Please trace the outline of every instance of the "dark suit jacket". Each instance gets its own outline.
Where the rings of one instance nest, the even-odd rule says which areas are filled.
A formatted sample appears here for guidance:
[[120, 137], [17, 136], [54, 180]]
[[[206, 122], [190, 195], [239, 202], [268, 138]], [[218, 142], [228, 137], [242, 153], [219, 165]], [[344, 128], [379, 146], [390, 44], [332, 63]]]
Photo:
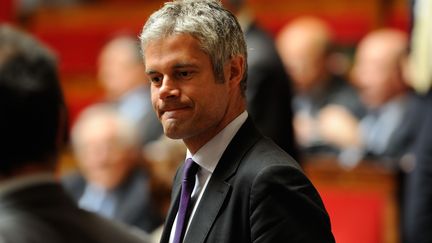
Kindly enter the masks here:
[[275, 48], [273, 40], [261, 29], [257, 25], [253, 24], [245, 31], [245, 40], [247, 44], [248, 52], [248, 77], [246, 94], [249, 114], [253, 119], [258, 128], [264, 135], [269, 137], [284, 150], [294, 158], [298, 160], [298, 150], [295, 139], [292, 121], [293, 117], [293, 111], [291, 106], [292, 98], [292, 94], [291, 81], [285, 72], [282, 62]]
[[[270, 140], [261, 136], [249, 117], [228, 146], [211, 177], [185, 237], [184, 243], [246, 243], [250, 242], [271, 243], [281, 242], [304, 243], [318, 243], [334, 242], [328, 216], [319, 195], [313, 186], [303, 173], [297, 163], [281, 149]], [[172, 198], [173, 198], [162, 237], [161, 243], [167, 243], [178, 208], [181, 183], [181, 176], [177, 175], [174, 182]]]
[[[151, 232], [163, 223], [163, 218], [153, 203], [151, 199], [148, 177], [139, 169], [137, 169], [116, 189], [113, 192], [117, 202], [115, 206], [113, 218], [127, 224], [136, 226], [147, 232]], [[81, 174], [73, 173], [63, 178], [62, 183], [68, 193], [77, 201], [82, 197], [87, 183]]]
[[424, 106], [427, 98], [421, 96], [413, 92], [409, 92], [407, 95], [407, 101], [405, 110], [404, 115], [404, 119], [400, 123], [397, 128], [390, 137], [389, 142], [386, 149], [381, 157], [395, 160], [399, 160], [403, 156], [410, 152], [414, 149], [415, 143], [419, 133], [419, 128], [423, 125], [426, 113], [424, 108], [428, 109]]
[[118, 242], [127, 243], [142, 243], [149, 242], [147, 239], [138, 237], [138, 230], [135, 230], [133, 235], [131, 230], [120, 224], [107, 221], [107, 220], [78, 208], [72, 200], [66, 195], [61, 186], [55, 183], [43, 183], [0, 195], [0, 242], [5, 243], [104, 243]]
[[[431, 229], [432, 223], [432, 89], [428, 94], [423, 106], [418, 107], [424, 114], [424, 120], [421, 127], [419, 127], [419, 132], [413, 151], [415, 165], [414, 170], [407, 174], [402, 214], [402, 242], [407, 243], [421, 243], [432, 242], [432, 233]], [[412, 119], [411, 117], [406, 119]]]

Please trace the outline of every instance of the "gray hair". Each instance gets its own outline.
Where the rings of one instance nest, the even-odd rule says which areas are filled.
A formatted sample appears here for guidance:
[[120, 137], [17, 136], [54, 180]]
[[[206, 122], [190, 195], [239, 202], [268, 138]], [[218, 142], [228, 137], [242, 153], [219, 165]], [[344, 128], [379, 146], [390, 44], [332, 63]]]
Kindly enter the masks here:
[[217, 80], [221, 82], [225, 80], [223, 69], [225, 63], [232, 58], [239, 55], [245, 57], [243, 78], [240, 85], [243, 93], [246, 89], [247, 69], [247, 58], [246, 45], [243, 32], [235, 16], [223, 7], [220, 2], [213, 0], [175, 0], [172, 2], [168, 2], [160, 9], [151, 15], [144, 26], [140, 37], [142, 50], [145, 54], [145, 47], [147, 43], [172, 35], [179, 34], [188, 34], [199, 40], [202, 50], [209, 55], [213, 66], [213, 71]]

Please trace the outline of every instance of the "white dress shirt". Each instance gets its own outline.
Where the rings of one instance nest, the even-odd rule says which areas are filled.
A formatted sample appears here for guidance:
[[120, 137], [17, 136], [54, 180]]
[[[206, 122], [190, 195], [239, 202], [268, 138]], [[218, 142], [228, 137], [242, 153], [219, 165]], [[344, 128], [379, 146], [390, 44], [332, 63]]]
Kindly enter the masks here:
[[[244, 111], [208, 142], [193, 155], [187, 149], [186, 158], [191, 158], [200, 166], [195, 179], [196, 181], [194, 189], [191, 196], [191, 203], [193, 207], [192, 212], [189, 218], [185, 236], [189, 228], [190, 222], [191, 222], [197, 208], [208, 183], [222, 155], [230, 142], [248, 117], [247, 111]], [[175, 217], [171, 231], [169, 243], [172, 243], [174, 238], [176, 228], [177, 216]]]

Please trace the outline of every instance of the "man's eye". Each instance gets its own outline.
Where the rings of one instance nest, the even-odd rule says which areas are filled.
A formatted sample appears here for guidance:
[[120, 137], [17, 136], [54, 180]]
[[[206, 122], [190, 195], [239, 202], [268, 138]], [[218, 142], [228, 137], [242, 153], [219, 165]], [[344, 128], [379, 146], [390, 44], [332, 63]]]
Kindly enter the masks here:
[[151, 83], [158, 84], [162, 81], [162, 77], [158, 76], [152, 76], [154, 77], [149, 77]]
[[180, 71], [180, 75], [184, 77], [187, 77], [189, 74], [189, 72], [185, 71], [181, 72]]
[[187, 79], [191, 78], [192, 72], [188, 71], [180, 71], [177, 73], [177, 77], [181, 79]]

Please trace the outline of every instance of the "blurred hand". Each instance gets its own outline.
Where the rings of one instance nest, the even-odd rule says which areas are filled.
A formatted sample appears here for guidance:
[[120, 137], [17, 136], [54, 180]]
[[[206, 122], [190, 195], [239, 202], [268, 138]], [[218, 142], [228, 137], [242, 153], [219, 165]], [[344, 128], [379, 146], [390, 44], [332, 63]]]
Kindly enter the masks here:
[[359, 129], [358, 120], [345, 107], [338, 105], [328, 105], [321, 110], [317, 118], [318, 129], [321, 137], [326, 142], [342, 149], [356, 147], [360, 146], [361, 140]]
[[304, 147], [306, 147], [312, 144], [316, 140], [318, 136], [316, 126], [316, 122], [314, 118], [304, 112], [298, 112], [295, 116], [293, 122], [295, 134], [297, 141], [298, 144]]

